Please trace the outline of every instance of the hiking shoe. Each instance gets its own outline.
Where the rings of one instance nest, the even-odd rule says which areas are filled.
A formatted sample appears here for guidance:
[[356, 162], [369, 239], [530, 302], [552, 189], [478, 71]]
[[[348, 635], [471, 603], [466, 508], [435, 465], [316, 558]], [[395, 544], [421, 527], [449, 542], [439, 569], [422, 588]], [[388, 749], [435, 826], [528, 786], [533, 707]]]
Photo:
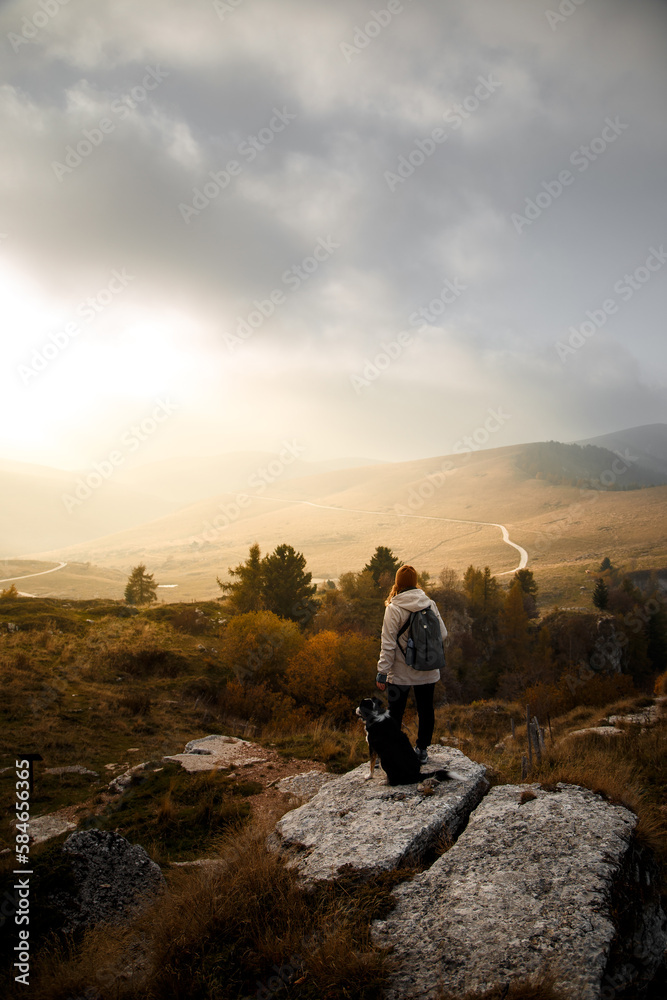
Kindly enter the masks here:
[[421, 765], [428, 761], [428, 753], [426, 749], [422, 749], [415, 746], [415, 753]]

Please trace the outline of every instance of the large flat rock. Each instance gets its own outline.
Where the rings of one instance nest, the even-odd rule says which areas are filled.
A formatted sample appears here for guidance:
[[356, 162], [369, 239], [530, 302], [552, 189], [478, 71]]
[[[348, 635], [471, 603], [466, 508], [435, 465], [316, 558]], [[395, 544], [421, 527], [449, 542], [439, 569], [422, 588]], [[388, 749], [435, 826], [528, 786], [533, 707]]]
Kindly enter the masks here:
[[179, 762], [187, 771], [194, 772], [246, 765], [267, 760], [270, 755], [264, 748], [239, 738], [224, 735], [214, 734], [187, 742], [184, 753], [166, 756], [162, 760]]
[[365, 763], [344, 775], [328, 782], [310, 801], [283, 816], [268, 844], [288, 854], [290, 864], [298, 869], [305, 884], [335, 878], [344, 868], [370, 873], [393, 868], [402, 863], [417, 860], [433, 848], [441, 835], [454, 839], [488, 788], [484, 767], [471, 761], [455, 748], [432, 746], [429, 750], [429, 762], [421, 768], [424, 773], [446, 767], [455, 770], [462, 780], [452, 780], [437, 784], [433, 794], [422, 794], [416, 785], [387, 786], [384, 771], [376, 768], [373, 779], [369, 780], [369, 764]]
[[[398, 904], [385, 920], [373, 922], [372, 931], [376, 944], [393, 947], [396, 966], [386, 1000], [434, 1000], [442, 989], [449, 997], [487, 989], [549, 969], [554, 973], [563, 996], [577, 1000], [600, 1000], [615, 932], [610, 903], [612, 888], [621, 871], [626, 873], [636, 866], [627, 862], [630, 840], [636, 821], [634, 814], [579, 786], [558, 785], [556, 791], [544, 791], [539, 785], [495, 786], [474, 813], [460, 839], [427, 870], [393, 891]], [[637, 929], [637, 941], [652, 940], [654, 968], [665, 945], [660, 908], [650, 910], [653, 927]]]

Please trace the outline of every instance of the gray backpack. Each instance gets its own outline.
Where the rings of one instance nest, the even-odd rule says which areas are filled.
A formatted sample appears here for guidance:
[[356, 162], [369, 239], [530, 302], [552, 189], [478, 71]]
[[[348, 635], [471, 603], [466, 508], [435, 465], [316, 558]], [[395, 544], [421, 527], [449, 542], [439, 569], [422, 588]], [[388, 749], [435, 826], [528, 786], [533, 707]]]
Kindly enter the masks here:
[[399, 646], [404, 654], [407, 665], [418, 671], [441, 670], [445, 667], [445, 655], [439, 620], [430, 606], [412, 613], [397, 633], [397, 642], [407, 629], [408, 635], [405, 651]]

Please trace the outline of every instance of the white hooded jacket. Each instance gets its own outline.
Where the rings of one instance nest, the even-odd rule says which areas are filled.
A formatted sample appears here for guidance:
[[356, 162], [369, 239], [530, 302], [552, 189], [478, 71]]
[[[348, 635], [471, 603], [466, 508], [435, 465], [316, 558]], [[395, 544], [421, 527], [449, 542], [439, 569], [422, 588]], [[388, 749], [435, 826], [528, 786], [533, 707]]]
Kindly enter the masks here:
[[[378, 673], [387, 674], [387, 682], [402, 685], [433, 684], [441, 678], [439, 669], [427, 671], [418, 671], [407, 665], [402, 649], [397, 640], [397, 634], [412, 612], [431, 606], [438, 618], [443, 642], [447, 635], [447, 630], [436, 605], [425, 593], [422, 589], [414, 588], [400, 592], [394, 596], [385, 610], [381, 640], [381, 651], [377, 669]], [[407, 638], [406, 630], [400, 640], [404, 649]]]

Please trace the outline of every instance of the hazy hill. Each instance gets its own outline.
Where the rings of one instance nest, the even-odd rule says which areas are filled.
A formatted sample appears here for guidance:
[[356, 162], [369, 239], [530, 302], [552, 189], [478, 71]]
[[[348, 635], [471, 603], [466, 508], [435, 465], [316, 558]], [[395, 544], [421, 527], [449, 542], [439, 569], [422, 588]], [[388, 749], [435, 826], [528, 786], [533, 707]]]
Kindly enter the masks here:
[[[12, 462], [0, 462], [0, 491], [2, 498], [0, 509], [0, 557], [22, 555], [90, 540], [112, 531], [121, 531], [175, 510], [177, 505], [170, 501], [121, 484], [114, 479], [104, 481], [100, 487], [89, 491], [90, 496], [85, 496], [86, 489], [80, 490], [81, 502], [75, 493], [79, 476], [86, 474]], [[64, 496], [73, 498], [65, 503]]]
[[[545, 586], [563, 587], [557, 597], [577, 598], [586, 569], [595, 570], [605, 554], [633, 569], [667, 565], [667, 486], [633, 492], [608, 492], [554, 484], [533, 478], [516, 466], [523, 445], [460, 455], [345, 469], [291, 480], [281, 479], [260, 492], [224, 493], [190, 505], [148, 523], [81, 544], [41, 553], [43, 557], [82, 561], [126, 571], [140, 561], [146, 562], [160, 584], [178, 584], [169, 599], [215, 597], [219, 592], [214, 578], [246, 558], [250, 545], [257, 541], [264, 553], [285, 540], [303, 552], [315, 578], [335, 578], [345, 571], [361, 569], [377, 545], [389, 545], [402, 559], [436, 575], [445, 564], [463, 572], [470, 563], [489, 565], [495, 574], [510, 573], [518, 566], [518, 552], [504, 543], [499, 528], [474, 522], [505, 524], [512, 540], [528, 549], [529, 563]], [[57, 574], [41, 579], [52, 593]], [[38, 580], [28, 589], [41, 594]]]
[[592, 444], [567, 444], [554, 441], [526, 444], [517, 459], [518, 466], [530, 475], [556, 484], [581, 486], [619, 490], [633, 490], [651, 486], [667, 484], [667, 473], [655, 468], [650, 468], [638, 460], [637, 450], [624, 449], [614, 452], [605, 447]]
[[150, 463], [129, 469], [119, 469], [116, 475], [117, 481], [135, 489], [150, 493], [179, 504], [190, 504], [229, 490], [252, 490], [255, 484], [263, 482], [267, 485], [277, 479], [289, 479], [313, 475], [317, 473], [374, 464], [373, 459], [345, 458], [316, 463], [303, 460], [298, 442], [286, 442], [281, 452], [234, 452], [205, 457], [197, 456], [186, 456]]
[[179, 507], [231, 490], [248, 490], [264, 483], [265, 488], [274, 478], [288, 479], [328, 469], [336, 469], [365, 464], [363, 459], [348, 458], [322, 463], [307, 463], [285, 448], [284, 457], [272, 452], [232, 453], [211, 458], [187, 457], [152, 463], [134, 468], [116, 467], [108, 479], [102, 479], [94, 469], [70, 471], [0, 459], [0, 489], [3, 499], [0, 515], [0, 557], [15, 556], [72, 546], [140, 525], [176, 511]]
[[613, 452], [620, 452], [632, 460], [632, 465], [640, 469], [659, 474], [667, 477], [667, 424], [652, 424], [624, 430], [577, 442], [582, 445], [588, 444], [603, 447]]

